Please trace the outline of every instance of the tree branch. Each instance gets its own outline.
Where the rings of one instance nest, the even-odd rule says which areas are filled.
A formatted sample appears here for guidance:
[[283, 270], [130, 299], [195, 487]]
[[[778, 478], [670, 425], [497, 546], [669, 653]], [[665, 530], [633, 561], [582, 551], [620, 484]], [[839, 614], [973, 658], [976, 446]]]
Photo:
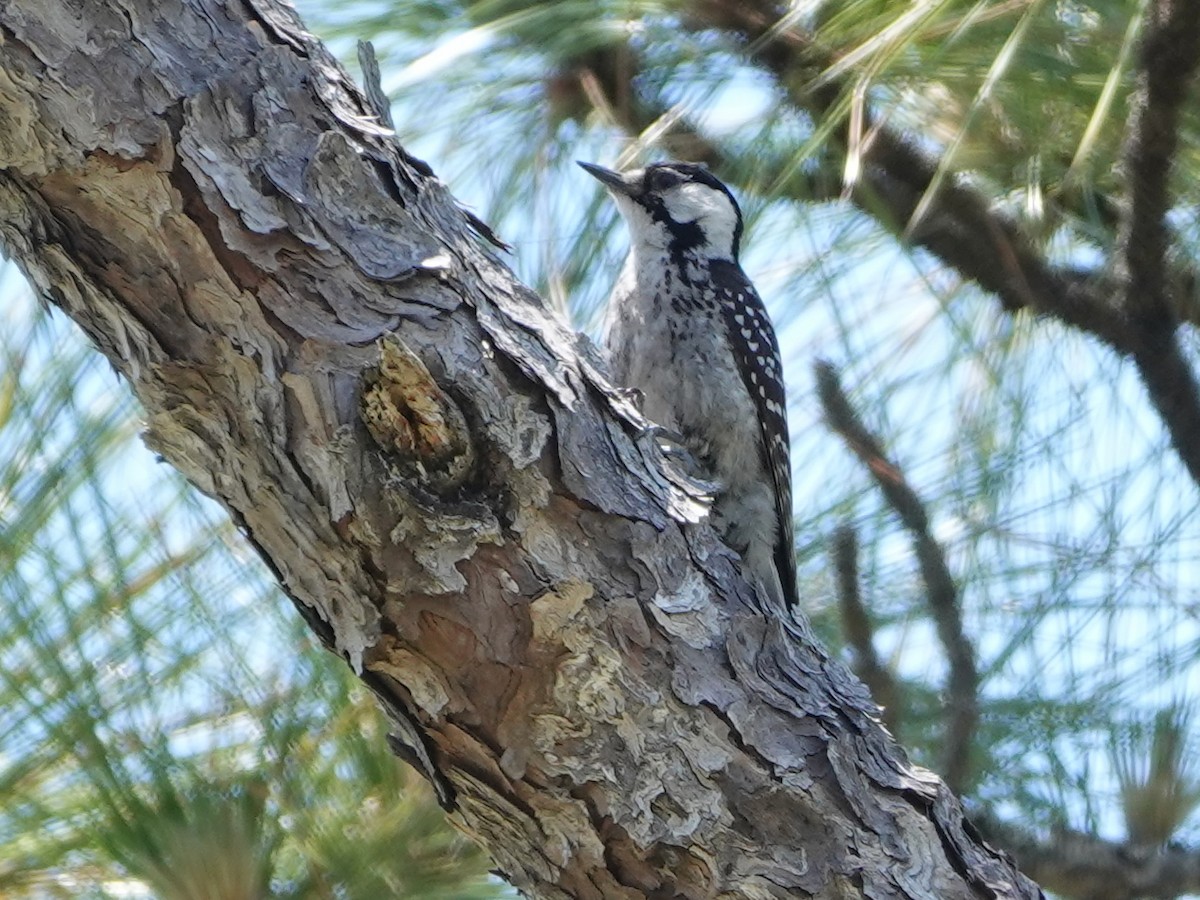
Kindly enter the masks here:
[[1200, 6], [1181, 0], [1160, 0], [1152, 4], [1141, 52], [1141, 73], [1132, 111], [1125, 161], [1128, 198], [1118, 246], [1123, 305], [1130, 322], [1128, 352], [1136, 365], [1152, 401], [1169, 430], [1172, 442], [1194, 479], [1200, 484], [1200, 389], [1194, 371], [1184, 357], [1177, 338], [1177, 311], [1187, 306], [1174, 297], [1168, 280], [1170, 236], [1166, 218], [1170, 206], [1169, 181], [1177, 148], [1180, 107], [1188, 96], [1200, 54]]
[[[999, 297], [1006, 310], [1031, 309], [1063, 318], [1088, 313], [1087, 330], [1116, 339], [1121, 333], [1120, 316], [1063, 302], [1066, 285], [1086, 286], [1086, 279], [1075, 273], [1051, 270], [1015, 223], [993, 210], [979, 193], [947, 179], [927, 202], [927, 212], [919, 223], [912, 218], [934, 182], [938, 164], [887, 125], [868, 106], [863, 116], [860, 181], [849, 186], [855, 204], [893, 230], [933, 253], [963, 275]], [[832, 54], [818, 46], [810, 35], [780, 20], [774, 7], [766, 3], [707, 0], [696, 9], [696, 19], [707, 27], [718, 26], [741, 38], [751, 56], [771, 71], [794, 105], [819, 119], [833, 113], [847, 86], [835, 80], [817, 89], [808, 88], [815, 76], [836, 62]], [[848, 121], [836, 132], [834, 149], [844, 155], [853, 142]]]
[[588, 349], [483, 248], [470, 221], [424, 163], [401, 150], [339, 66], [283, 5], [267, 0], [212, 9], [207, 0], [183, 0], [164, 18], [153, 0], [75, 6], [69, 16], [41, 0], [12, 0], [0, 7], [0, 241], [43, 294], [75, 319], [131, 384], [146, 409], [149, 444], [231, 512], [313, 627], [351, 663], [397, 718], [396, 747], [434, 782], [461, 826], [481, 841], [513, 884], [538, 897], [757, 896], [1037, 897], [1037, 889], [967, 827], [959, 804], [933, 775], [911, 765], [880, 725], [867, 692], [817, 644], [806, 624], [769, 618], [708, 525], [696, 486], [668, 468], [646, 425], [591, 361]]
[[1119, 244], [1123, 259], [1125, 290], [1124, 303], [1130, 314], [1149, 322], [1172, 318], [1168, 301], [1167, 278], [1167, 253], [1170, 241], [1166, 217], [1170, 205], [1169, 182], [1178, 144], [1179, 110], [1187, 97], [1200, 55], [1200, 5], [1182, 0], [1155, 0], [1148, 13], [1145, 38], [1142, 43], [1139, 85], [1132, 104], [1125, 159], [1128, 194], [1127, 213], [1123, 218]]
[[853, 669], [870, 690], [872, 696], [881, 707], [883, 720], [892, 734], [901, 740], [902, 705], [900, 691], [889, 669], [879, 661], [874, 644], [874, 627], [860, 594], [857, 562], [858, 550], [857, 534], [852, 525], [844, 524], [837, 529], [833, 538], [834, 568], [837, 578], [840, 617], [847, 642], [856, 654]]
[[1023, 869], [1048, 889], [1064, 897], [1086, 900], [1126, 900], [1131, 897], [1177, 897], [1200, 892], [1200, 850], [1171, 845], [1154, 851], [1100, 839], [1093, 835], [1071, 830], [1057, 830], [1046, 839], [1038, 839], [1019, 828], [990, 817], [976, 816], [977, 824], [988, 838], [1011, 850]]
[[868, 470], [912, 537], [936, 630], [946, 652], [949, 669], [947, 688], [949, 714], [946, 726], [943, 776], [952, 789], [961, 790], [967, 782], [970, 766], [970, 750], [978, 720], [978, 679], [974, 649], [964, 630], [957, 591], [940, 546], [931, 535], [925, 507], [898, 467], [885, 456], [880, 442], [867, 428], [853, 409], [840, 384], [837, 370], [826, 361], [815, 364], [818, 395], [829, 423]]

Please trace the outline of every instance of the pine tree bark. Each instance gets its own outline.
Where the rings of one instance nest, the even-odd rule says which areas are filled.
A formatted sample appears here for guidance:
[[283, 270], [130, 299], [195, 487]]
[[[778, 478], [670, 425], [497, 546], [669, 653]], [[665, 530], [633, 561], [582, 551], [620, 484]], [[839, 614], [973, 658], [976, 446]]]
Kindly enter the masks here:
[[704, 495], [662, 460], [643, 420], [606, 382], [586, 347], [498, 262], [427, 166], [398, 146], [330, 55], [275, 0], [130, 0], [109, 4], [47, 0], [0, 0], [0, 239], [39, 292], [74, 319], [129, 382], [147, 412], [146, 442], [233, 515], [315, 630], [360, 673], [397, 720], [394, 747], [432, 779], [451, 815], [482, 842], [511, 882], [536, 897], [1035, 897], [1040, 892], [965, 822], [959, 804], [933, 775], [910, 764], [879, 723], [865, 689], [799, 625], [765, 613], [703, 520]]

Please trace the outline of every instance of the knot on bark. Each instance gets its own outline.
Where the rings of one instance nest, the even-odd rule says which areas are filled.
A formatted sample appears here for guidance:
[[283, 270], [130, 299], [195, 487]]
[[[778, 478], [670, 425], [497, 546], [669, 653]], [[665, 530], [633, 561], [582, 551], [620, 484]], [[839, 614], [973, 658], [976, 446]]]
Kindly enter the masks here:
[[451, 397], [440, 388], [423, 362], [394, 335], [380, 340], [380, 363], [376, 372], [370, 375], [361, 401], [361, 415], [373, 439], [403, 469], [435, 493], [444, 494], [461, 486], [472, 469], [475, 455], [465, 417]]

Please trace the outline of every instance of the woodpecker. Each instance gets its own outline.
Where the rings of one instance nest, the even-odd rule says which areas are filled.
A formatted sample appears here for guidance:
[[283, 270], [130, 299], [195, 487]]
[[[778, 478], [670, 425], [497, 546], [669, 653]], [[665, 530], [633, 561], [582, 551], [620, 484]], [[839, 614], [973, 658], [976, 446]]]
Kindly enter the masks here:
[[758, 582], [772, 600], [790, 610], [797, 605], [786, 394], [777, 339], [763, 302], [737, 260], [743, 225], [740, 209], [730, 190], [701, 165], [671, 162], [620, 173], [584, 162], [579, 164], [605, 186], [620, 210], [631, 234], [631, 251], [608, 304], [603, 341], [616, 381], [642, 393], [644, 415], [665, 429], [676, 432], [708, 478], [722, 485], [713, 505], [712, 522], [728, 545], [740, 554], [748, 581]]

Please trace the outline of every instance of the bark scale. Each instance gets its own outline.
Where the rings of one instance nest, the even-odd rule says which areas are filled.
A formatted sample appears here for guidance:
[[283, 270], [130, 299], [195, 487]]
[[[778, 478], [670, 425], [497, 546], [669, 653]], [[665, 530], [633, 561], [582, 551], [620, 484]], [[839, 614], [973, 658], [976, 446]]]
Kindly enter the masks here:
[[538, 897], [1035, 897], [1039, 892], [1005, 857], [983, 844], [937, 778], [910, 764], [882, 727], [866, 692], [804, 627], [765, 613], [705, 524], [703, 492], [666, 466], [636, 412], [608, 385], [585, 346], [497, 261], [427, 166], [398, 147], [335, 61], [275, 0], [127, 0], [106, 4], [60, 0], [2, 0], [0, 17], [0, 240], [43, 295], [73, 318], [125, 376], [147, 411], [147, 443], [230, 511], [315, 630], [358, 671], [396, 718], [395, 748], [431, 778], [454, 818], [481, 841], [513, 884]]

